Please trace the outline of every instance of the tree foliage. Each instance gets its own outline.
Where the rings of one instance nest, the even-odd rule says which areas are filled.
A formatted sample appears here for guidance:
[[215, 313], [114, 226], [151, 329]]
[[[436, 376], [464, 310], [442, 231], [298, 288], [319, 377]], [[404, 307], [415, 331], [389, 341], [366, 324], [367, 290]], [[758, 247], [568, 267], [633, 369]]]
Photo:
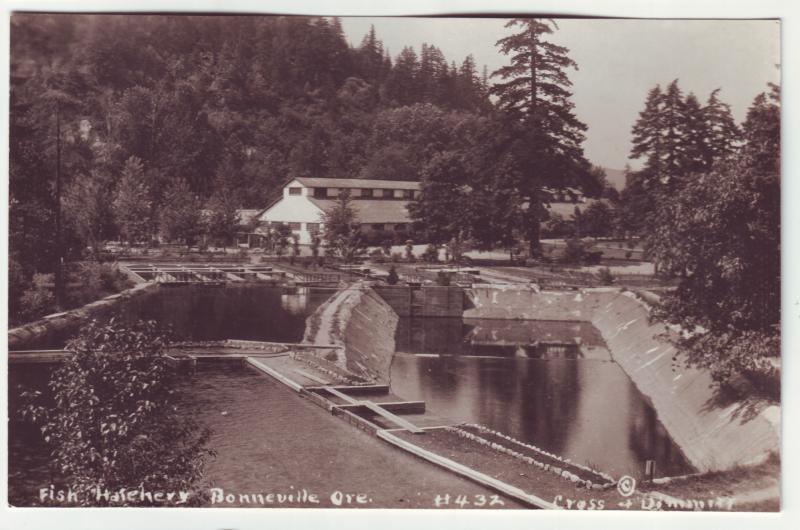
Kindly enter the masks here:
[[332, 208], [326, 211], [322, 216], [323, 228], [323, 237], [326, 247], [336, 256], [349, 263], [364, 249], [364, 242], [353, 201], [349, 194], [348, 190], [341, 190]]
[[154, 232], [152, 203], [149, 190], [144, 179], [144, 170], [140, 159], [132, 157], [125, 162], [120, 181], [113, 204], [115, 219], [122, 237], [126, 242], [131, 243], [146, 241]]
[[668, 322], [679, 325], [686, 331], [677, 341], [691, 362], [710, 368], [716, 379], [725, 382], [735, 373], [769, 373], [773, 371], [770, 359], [780, 354], [780, 207], [779, 94], [774, 86], [770, 95], [762, 94], [756, 98], [743, 125], [744, 144], [736, 155], [718, 162], [711, 170], [688, 181], [663, 207], [673, 220], [658, 227], [650, 237], [651, 252], [660, 264], [680, 280], [677, 291], [668, 295], [656, 314]]
[[[53, 226], [59, 202], [55, 194], [56, 115], [60, 116], [62, 148], [61, 173], [67, 200], [98, 206], [84, 211], [65, 207], [63, 252], [69, 260], [113, 237], [140, 241], [156, 234], [161, 214], [168, 206], [168, 192], [177, 181], [185, 181], [191, 195], [206, 205], [214, 197], [214, 208], [262, 208], [275, 197], [288, 176], [394, 178], [418, 180], [422, 164], [440, 149], [449, 126], [440, 116], [455, 113], [482, 113], [490, 107], [484, 83], [476, 80], [474, 61], [465, 59], [460, 69], [454, 69], [435, 45], [403, 50], [393, 62], [374, 28], [357, 47], [348, 45], [339, 19], [322, 17], [185, 16], [147, 15], [140, 16], [15, 14], [11, 22], [10, 176], [10, 245], [27, 282], [35, 272], [52, 273], [59, 258]], [[116, 210], [114, 199], [120, 196], [132, 198], [125, 212], [114, 211], [109, 225], [103, 205]], [[140, 162], [134, 185], [124, 175], [133, 156]], [[395, 115], [391, 110], [418, 105], [428, 106]], [[391, 134], [394, 124], [402, 124], [403, 133]], [[151, 214], [136, 206], [150, 201]]]
[[638, 233], [651, 233], [665, 223], [671, 222], [671, 213], [659, 206], [668, 203], [674, 194], [698, 175], [710, 171], [714, 164], [734, 154], [741, 139], [740, 132], [733, 119], [728, 105], [719, 99], [719, 89], [712, 91], [704, 107], [693, 93], [684, 96], [676, 78], [664, 90], [658, 85], [648, 92], [644, 107], [632, 129], [633, 143], [630, 159], [644, 159], [644, 167], [639, 171], [627, 171], [627, 184], [621, 195], [621, 225], [627, 230]]
[[67, 345], [72, 353], [52, 375], [49, 386], [53, 394], [53, 406], [45, 407], [31, 402], [25, 413], [41, 427], [45, 440], [52, 449], [53, 464], [76, 493], [80, 505], [105, 506], [107, 501], [96, 496], [96, 488], [114, 491], [144, 489], [150, 491], [186, 491], [192, 493], [191, 502], [198, 503], [204, 495], [199, 483], [205, 461], [213, 453], [204, 447], [209, 432], [199, 428], [189, 415], [181, 413], [175, 388], [176, 372], [164, 353], [165, 339], [151, 322], [139, 322], [128, 327], [112, 320], [107, 323], [93, 321], [83, 327], [79, 335]]
[[514, 140], [511, 147], [517, 171], [504, 173], [508, 178], [497, 186], [514, 190], [527, 204], [525, 211], [525, 222], [531, 255], [540, 254], [539, 235], [544, 199], [541, 189], [546, 185], [561, 187], [587, 179], [589, 164], [583, 156], [582, 144], [586, 127], [575, 115], [570, 91], [571, 83], [566, 73], [569, 68], [577, 68], [577, 64], [569, 57], [567, 48], [552, 43], [546, 39], [557, 27], [554, 21], [547, 19], [513, 19], [505, 26], [519, 28], [519, 32], [499, 40], [497, 44], [501, 52], [511, 57], [511, 64], [500, 68], [492, 74], [502, 79], [491, 88], [491, 93], [497, 96], [499, 109], [504, 112], [513, 128]]
[[192, 193], [188, 183], [183, 179], [172, 182], [165, 195], [164, 206], [160, 213], [160, 229], [168, 241], [181, 241], [188, 246], [194, 245], [202, 230], [202, 215], [201, 208], [202, 204], [199, 198]]

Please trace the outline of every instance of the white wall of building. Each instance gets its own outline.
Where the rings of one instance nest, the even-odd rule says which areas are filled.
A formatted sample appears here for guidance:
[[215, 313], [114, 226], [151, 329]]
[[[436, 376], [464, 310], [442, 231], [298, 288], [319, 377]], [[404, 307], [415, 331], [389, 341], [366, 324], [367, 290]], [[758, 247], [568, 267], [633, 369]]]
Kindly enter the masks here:
[[[321, 223], [322, 210], [307, 199], [313, 193], [312, 189], [304, 187], [296, 181], [293, 181], [283, 189], [283, 198], [259, 216], [260, 221], [267, 222], [300, 223], [300, 230], [292, 230], [300, 236], [299, 243], [305, 245], [311, 244], [311, 234], [308, 230], [308, 223]], [[291, 195], [289, 190], [294, 187], [301, 188], [301, 195]]]

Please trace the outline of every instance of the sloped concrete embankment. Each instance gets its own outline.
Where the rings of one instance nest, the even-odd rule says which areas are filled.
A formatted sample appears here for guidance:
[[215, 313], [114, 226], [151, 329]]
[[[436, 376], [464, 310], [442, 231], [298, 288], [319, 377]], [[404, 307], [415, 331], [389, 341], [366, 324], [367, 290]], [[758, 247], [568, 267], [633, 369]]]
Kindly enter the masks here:
[[663, 325], [649, 322], [649, 307], [631, 293], [613, 289], [590, 289], [574, 292], [537, 292], [531, 289], [511, 288], [476, 287], [467, 291], [470, 306], [463, 317], [590, 321], [599, 329], [615, 360], [629, 376], [642, 394], [649, 398], [663, 425], [694, 467], [703, 472], [727, 470], [737, 465], [758, 464], [780, 448], [780, 407], [765, 401], [748, 402], [744, 399], [732, 402], [722, 402], [716, 397], [709, 371], [686, 367], [681, 355], [673, 362], [676, 351], [671, 344], [659, 336], [668, 331]]
[[359, 282], [340, 290], [308, 317], [304, 342], [317, 345], [330, 345], [339, 346], [335, 362], [352, 373], [364, 378], [382, 383], [388, 383], [390, 368], [395, 347], [394, 337], [399, 317], [394, 311], [369, 285]]
[[79, 308], [48, 316], [38, 320], [10, 330], [8, 334], [8, 347], [10, 351], [48, 348], [52, 348], [54, 344], [62, 342], [77, 331], [82, 324], [93, 318], [98, 318], [125, 301], [151, 293], [158, 289], [158, 285], [151, 283], [140, 283], [132, 288], [85, 305]]

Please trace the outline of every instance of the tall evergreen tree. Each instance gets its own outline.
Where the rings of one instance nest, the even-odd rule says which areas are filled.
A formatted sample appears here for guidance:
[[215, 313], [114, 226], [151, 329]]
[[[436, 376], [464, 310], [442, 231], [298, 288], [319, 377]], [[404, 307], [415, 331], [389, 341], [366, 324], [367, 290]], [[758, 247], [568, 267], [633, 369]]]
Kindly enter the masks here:
[[383, 77], [384, 71], [384, 54], [383, 43], [377, 37], [374, 25], [370, 25], [370, 30], [364, 37], [358, 49], [359, 63], [362, 75], [364, 79], [370, 82], [380, 81]]
[[[654, 258], [678, 278], [678, 288], [667, 295], [653, 314], [690, 332], [678, 335], [676, 342], [691, 363], [708, 368], [716, 380], [723, 384], [729, 383], [734, 374], [775, 375], [771, 359], [780, 355], [780, 150], [780, 101], [776, 90], [769, 96], [762, 94], [755, 99], [743, 126], [745, 142], [737, 155], [723, 160], [698, 178], [690, 179], [664, 206], [673, 221], [656, 226], [651, 241], [651, 250]], [[762, 388], [767, 391], [776, 389], [774, 383]]]
[[408, 105], [416, 101], [419, 96], [419, 69], [420, 67], [417, 55], [411, 47], [406, 45], [398, 56], [396, 60], [387, 83], [387, 92], [390, 99], [401, 105]]
[[[718, 99], [716, 89], [711, 95], [706, 105], [702, 107], [694, 94], [690, 93], [684, 98], [676, 78], [663, 92], [658, 85], [649, 91], [644, 107], [632, 129], [632, 142], [631, 159], [645, 159], [644, 168], [636, 173], [634, 180], [635, 186], [622, 195], [629, 216], [633, 205], [653, 205], [644, 211], [637, 211], [637, 215], [643, 215], [642, 222], [633, 223], [646, 231], [673, 220], [664, 207], [681, 188], [698, 175], [710, 170], [716, 162], [732, 154], [738, 141], [739, 134], [730, 112], [730, 108]], [[653, 196], [633, 198], [639, 193]]]
[[[658, 85], [649, 91], [644, 108], [632, 129], [633, 143], [630, 159], [646, 158], [645, 166], [654, 180], [650, 185], [654, 188], [675, 189], [687, 170], [686, 155], [686, 104], [677, 79], [674, 79], [663, 92]], [[699, 105], [696, 115], [691, 121], [696, 122], [699, 117]]]
[[433, 45], [423, 43], [421, 49], [419, 75], [419, 85], [421, 101], [428, 103], [440, 104], [444, 99], [444, 87], [448, 74], [448, 65], [440, 49]]
[[570, 91], [571, 83], [566, 72], [568, 68], [577, 68], [577, 64], [568, 55], [568, 49], [546, 40], [558, 26], [553, 20], [525, 18], [510, 20], [505, 27], [520, 28], [519, 32], [499, 40], [497, 44], [503, 54], [511, 55], [511, 64], [500, 68], [492, 75], [502, 79], [490, 89], [498, 99], [498, 105], [518, 131], [515, 152], [519, 165], [525, 169], [522, 181], [501, 184], [517, 190], [521, 200], [527, 203], [526, 226], [530, 255], [539, 255], [541, 251], [539, 238], [544, 198], [540, 190], [544, 185], [562, 186], [579, 180], [586, 175], [589, 165], [583, 154], [582, 144], [586, 127], [575, 115]]
[[708, 146], [709, 132], [705, 114], [698, 99], [693, 93], [689, 93], [683, 103], [683, 119], [681, 125], [681, 139], [682, 171], [688, 174], [695, 174], [709, 170], [714, 158], [709, 154]]
[[741, 141], [741, 133], [732, 116], [730, 105], [721, 101], [718, 96], [721, 89], [712, 91], [703, 109], [707, 137], [706, 142], [706, 164], [709, 168], [715, 161], [729, 156], [735, 152], [737, 144]]

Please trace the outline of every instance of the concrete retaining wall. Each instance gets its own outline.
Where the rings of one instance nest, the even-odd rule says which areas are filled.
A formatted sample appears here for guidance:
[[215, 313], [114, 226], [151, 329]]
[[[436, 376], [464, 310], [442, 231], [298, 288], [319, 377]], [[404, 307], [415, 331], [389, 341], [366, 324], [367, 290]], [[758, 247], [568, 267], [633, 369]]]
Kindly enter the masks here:
[[398, 316], [403, 317], [407, 317], [411, 315], [412, 296], [412, 288], [405, 286], [389, 286], [383, 285], [374, 287], [375, 292], [379, 294], [384, 301], [391, 307]]
[[75, 333], [82, 324], [90, 319], [100, 317], [120, 303], [146, 294], [158, 289], [158, 285], [150, 283], [141, 283], [128, 290], [107, 297], [75, 309], [45, 317], [41, 319], [10, 330], [8, 334], [8, 347], [9, 351], [18, 350], [37, 349], [45, 347], [51, 347], [55, 343], [61, 342]]
[[464, 309], [464, 294], [462, 288], [455, 286], [423, 286], [419, 287], [397, 286], [387, 286], [383, 285], [374, 287], [375, 291], [388, 303], [399, 317], [461, 317]]
[[390, 368], [395, 348], [395, 341], [394, 337], [399, 317], [386, 302], [372, 288], [367, 288], [353, 305], [344, 330], [344, 343], [347, 368], [355, 373], [367, 375], [381, 383], [387, 383], [389, 379]]
[[390, 305], [368, 285], [359, 282], [336, 293], [312, 315], [307, 318], [307, 332], [303, 342], [339, 346], [339, 354], [336, 362], [355, 375], [382, 383], [388, 383], [391, 363], [395, 348], [395, 332], [399, 318]]
[[472, 307], [465, 311], [464, 318], [511, 318], [590, 321], [599, 329], [615, 360], [629, 376], [642, 394], [649, 398], [661, 422], [692, 465], [700, 471], [725, 470], [735, 466], [758, 463], [780, 447], [780, 408], [767, 402], [730, 402], [722, 404], [716, 400], [710, 375], [707, 371], [686, 367], [680, 355], [673, 364], [675, 349], [666, 341], [657, 337], [667, 331], [663, 325], [649, 323], [649, 308], [632, 294], [614, 289], [592, 289], [568, 292], [537, 292], [532, 289], [477, 287], [467, 291]]

